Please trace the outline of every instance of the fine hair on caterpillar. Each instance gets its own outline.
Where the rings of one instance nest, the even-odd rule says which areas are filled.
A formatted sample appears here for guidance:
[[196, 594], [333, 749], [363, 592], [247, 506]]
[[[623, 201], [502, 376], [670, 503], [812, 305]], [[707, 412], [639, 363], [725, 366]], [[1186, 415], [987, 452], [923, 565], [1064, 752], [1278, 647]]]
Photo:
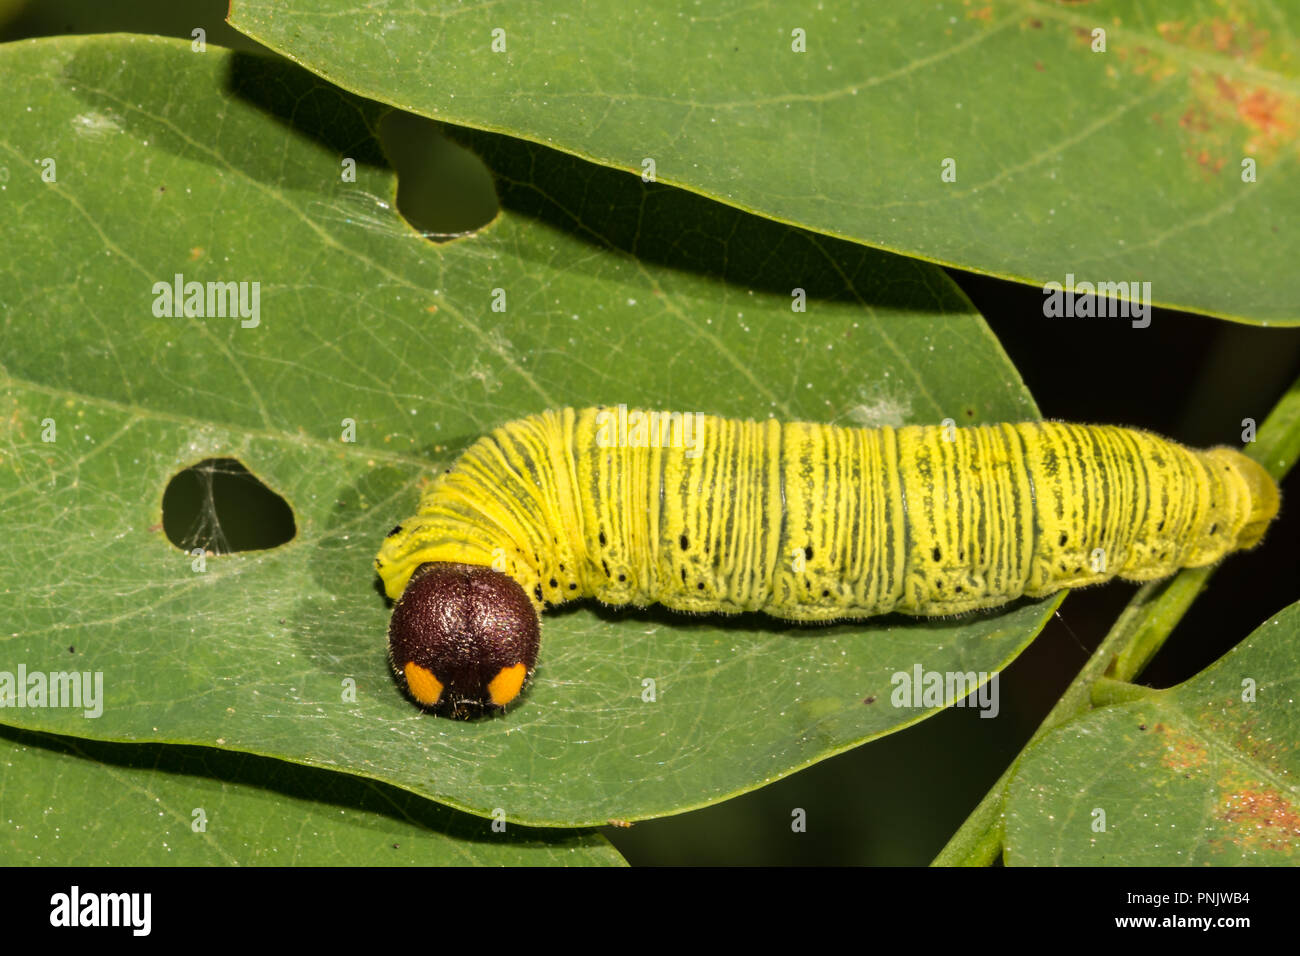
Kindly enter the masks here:
[[945, 617], [1112, 579], [1155, 580], [1185, 567], [1205, 566], [1258, 543], [1279, 508], [1278, 486], [1261, 466], [1232, 448], [1192, 449], [1140, 430], [1053, 422], [861, 428], [641, 412], [620, 407], [554, 410], [509, 422], [477, 441], [423, 492], [416, 514], [390, 531], [374, 563], [394, 606], [389, 632], [389, 659], [399, 683], [420, 705], [461, 715], [498, 709], [516, 700], [536, 666], [543, 608], [577, 599], [705, 613], [759, 612], [790, 621], [825, 622], [894, 613]]

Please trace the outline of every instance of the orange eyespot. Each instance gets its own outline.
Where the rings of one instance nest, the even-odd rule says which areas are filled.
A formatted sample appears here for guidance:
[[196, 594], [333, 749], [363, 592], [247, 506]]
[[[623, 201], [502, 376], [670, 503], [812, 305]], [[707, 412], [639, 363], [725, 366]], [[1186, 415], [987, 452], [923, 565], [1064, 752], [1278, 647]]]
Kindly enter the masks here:
[[527, 673], [527, 668], [522, 662], [511, 666], [502, 668], [489, 684], [488, 689], [492, 703], [498, 706], [504, 706], [514, 699], [520, 692]]
[[426, 706], [432, 706], [438, 703], [443, 690], [443, 684], [439, 682], [432, 672], [412, 662], [408, 662], [404, 668], [407, 685], [415, 699]]

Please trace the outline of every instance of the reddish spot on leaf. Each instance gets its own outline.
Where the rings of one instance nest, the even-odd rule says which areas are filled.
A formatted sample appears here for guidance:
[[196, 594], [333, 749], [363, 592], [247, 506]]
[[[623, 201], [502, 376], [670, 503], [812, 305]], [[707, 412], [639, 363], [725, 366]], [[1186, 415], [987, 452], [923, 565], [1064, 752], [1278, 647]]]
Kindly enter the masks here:
[[1282, 98], [1264, 89], [1257, 89], [1238, 104], [1238, 114], [1243, 121], [1267, 135], [1285, 128], [1285, 123], [1281, 116], [1283, 105]]
[[1212, 158], [1208, 151], [1201, 149], [1197, 155], [1197, 162], [1204, 168], [1214, 173], [1218, 173], [1223, 167], [1225, 163], [1225, 159], [1221, 157]]
[[1214, 78], [1215, 85], [1218, 92], [1221, 97], [1229, 101], [1235, 101], [1237, 97], [1236, 91], [1223, 75], [1217, 73]]
[[1168, 768], [1176, 772], [1182, 772], [1205, 765], [1208, 761], [1208, 752], [1195, 738], [1188, 736], [1171, 736], [1166, 745], [1166, 752], [1161, 762]]
[[1203, 112], [1197, 107], [1193, 106], [1188, 108], [1180, 118], [1179, 123], [1183, 128], [1200, 132], [1206, 132], [1210, 127], [1209, 123]]
[[1225, 793], [1219, 812], [1224, 821], [1236, 825], [1240, 831], [1238, 842], [1245, 845], [1252, 845], [1267, 849], [1294, 852], [1300, 847], [1300, 810], [1279, 791], [1272, 789], [1241, 789]]
[[1232, 49], [1234, 29], [1232, 24], [1216, 19], [1209, 24], [1213, 45], [1217, 52], [1227, 52]]
[[1204, 52], [1212, 52], [1254, 60], [1267, 43], [1269, 36], [1268, 31], [1256, 28], [1247, 23], [1241, 23], [1220, 19], [1212, 19], [1204, 22], [1189, 25], [1184, 21], [1173, 21], [1157, 24], [1157, 32], [1168, 42]]

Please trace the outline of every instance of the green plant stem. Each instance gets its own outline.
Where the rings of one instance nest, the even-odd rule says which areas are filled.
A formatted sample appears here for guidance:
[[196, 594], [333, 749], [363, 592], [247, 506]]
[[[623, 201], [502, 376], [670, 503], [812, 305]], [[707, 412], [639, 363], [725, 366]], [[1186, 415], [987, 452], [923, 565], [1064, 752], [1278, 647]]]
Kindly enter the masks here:
[[[1214, 568], [1187, 569], [1164, 581], [1149, 583], [1140, 588], [1102, 642], [1017, 756], [932, 862], [932, 866], [979, 866], [993, 863], [1003, 848], [1003, 811], [1006, 789], [1026, 749], [1055, 728], [1097, 706], [1138, 697], [1146, 691], [1130, 683], [1154, 656], [1210, 578]], [[1275, 479], [1281, 480], [1300, 455], [1300, 379], [1295, 380], [1258, 430], [1257, 441], [1247, 446], [1245, 453], [1262, 464]]]
[[1162, 691], [1140, 685], [1103, 676], [1091, 686], [1090, 703], [1093, 708], [1119, 704], [1158, 696]]
[[1143, 670], [1168, 637], [1174, 627], [1206, 585], [1213, 569], [1209, 568], [1186, 569], [1167, 581], [1158, 583], [1166, 586], [1161, 588], [1148, 585], [1152, 595], [1145, 605], [1147, 611], [1135, 625], [1130, 641], [1119, 651], [1106, 674], [1107, 678], [1116, 681], [1130, 681]]

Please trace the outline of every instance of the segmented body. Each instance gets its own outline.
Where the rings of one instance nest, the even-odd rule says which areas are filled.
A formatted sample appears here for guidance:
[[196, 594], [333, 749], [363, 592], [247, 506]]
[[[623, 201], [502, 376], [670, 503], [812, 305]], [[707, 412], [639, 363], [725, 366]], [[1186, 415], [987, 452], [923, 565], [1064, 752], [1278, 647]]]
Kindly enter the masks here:
[[[589, 408], [547, 412], [508, 423], [477, 442], [423, 493], [417, 514], [389, 534], [375, 562], [388, 594], [396, 600], [416, 567], [429, 561], [491, 566], [517, 580], [537, 608], [589, 596], [612, 605], [657, 603], [693, 612], [760, 611], [779, 618], [812, 621], [892, 613], [948, 615], [1119, 577], [1140, 581], [1161, 578], [1182, 567], [1207, 565], [1258, 540], [1279, 506], [1276, 486], [1260, 466], [1233, 449], [1194, 450], [1148, 433], [1125, 428], [1042, 422], [965, 427], [925, 426], [867, 428], [677, 416], [658, 434], [648, 413]], [[638, 415], [645, 429], [625, 428]]]

